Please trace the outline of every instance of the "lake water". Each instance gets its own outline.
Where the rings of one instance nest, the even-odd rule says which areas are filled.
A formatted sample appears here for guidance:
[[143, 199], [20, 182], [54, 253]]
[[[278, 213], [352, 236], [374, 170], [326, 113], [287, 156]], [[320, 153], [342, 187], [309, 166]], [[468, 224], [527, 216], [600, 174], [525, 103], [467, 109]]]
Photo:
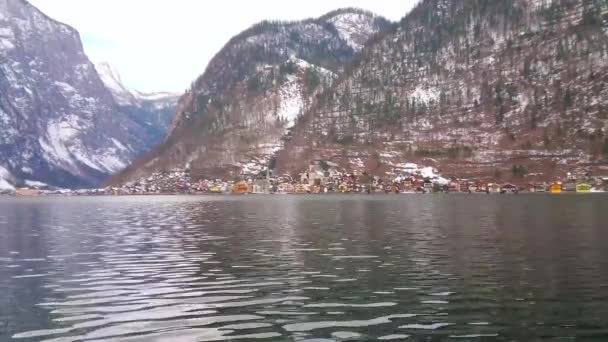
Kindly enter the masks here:
[[561, 340], [608, 341], [608, 195], [520, 195], [304, 196], [276, 196], [260, 197], [164, 197], [46, 198], [34, 199], [0, 198], [0, 341], [203, 341], [238, 340], [297, 341], [398, 340], [427, 341], [548, 341]]

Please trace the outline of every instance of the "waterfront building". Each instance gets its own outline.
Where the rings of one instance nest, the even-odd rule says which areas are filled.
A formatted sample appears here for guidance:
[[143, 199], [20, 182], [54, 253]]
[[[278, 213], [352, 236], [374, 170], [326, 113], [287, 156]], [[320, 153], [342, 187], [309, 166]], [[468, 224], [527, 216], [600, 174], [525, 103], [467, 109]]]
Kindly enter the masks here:
[[237, 182], [239, 183], [235, 183], [232, 188], [232, 192], [236, 194], [246, 194], [251, 192], [249, 184], [245, 182]]
[[519, 192], [519, 189], [516, 185], [508, 183], [501, 186], [501, 194], [515, 194]]
[[558, 182], [554, 182], [556, 183], [552, 183], [549, 190], [552, 194], [558, 194], [562, 193], [563, 190], [562, 183]]
[[460, 192], [461, 188], [460, 183], [457, 182], [457, 181], [453, 181], [449, 183], [448, 188], [448, 192], [452, 192], [457, 193], [455, 192]]
[[293, 184], [287, 183], [282, 183], [277, 186], [277, 192], [283, 194], [288, 194], [295, 193], [295, 187]]
[[576, 183], [573, 181], [568, 181], [562, 184], [562, 191], [565, 192], [575, 192], [576, 190]]
[[310, 192], [310, 186], [307, 184], [296, 184], [295, 189], [295, 193], [300, 194], [305, 194]]
[[501, 185], [496, 183], [490, 183], [492, 184], [488, 184], [488, 192], [491, 193], [500, 193], [501, 191]]
[[267, 179], [260, 179], [262, 180], [258, 180], [254, 181], [252, 188], [252, 192], [255, 194], [270, 194], [272, 189], [272, 187], [271, 182]]
[[580, 183], [576, 185], [576, 192], [579, 193], [588, 193], [592, 191], [592, 187], [590, 184], [584, 183]]

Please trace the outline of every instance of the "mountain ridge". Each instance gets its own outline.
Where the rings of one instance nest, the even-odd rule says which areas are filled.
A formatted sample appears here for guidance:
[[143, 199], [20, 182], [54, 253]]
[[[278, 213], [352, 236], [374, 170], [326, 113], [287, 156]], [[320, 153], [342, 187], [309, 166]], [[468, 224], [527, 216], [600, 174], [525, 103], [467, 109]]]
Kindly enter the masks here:
[[52, 19], [25, 0], [0, 0], [0, 106], [0, 166], [3, 171], [2, 182], [14, 187], [34, 182], [49, 184], [62, 187], [90, 187], [100, 185], [107, 177], [123, 168], [133, 159], [144, 153], [157, 138], [153, 129], [135, 120], [133, 113], [123, 113], [97, 73], [96, 69], [84, 52], [78, 31], [72, 27]]
[[[143, 159], [138, 161], [113, 179], [111, 183], [118, 183], [158, 169], [192, 166], [209, 175], [219, 172], [225, 175], [238, 173], [251, 168], [251, 164], [258, 164], [258, 169], [269, 162], [289, 127], [288, 122], [278, 116], [283, 103], [300, 103], [297, 115], [292, 114], [288, 117], [298, 117], [321, 91], [329, 86], [336, 76], [356, 55], [356, 50], [340, 34], [339, 30], [331, 23], [318, 18], [287, 22], [277, 22], [264, 21], [254, 25], [232, 38], [210, 61], [204, 73], [194, 81], [189, 91], [181, 98], [175, 120], [164, 144]], [[361, 27], [361, 32], [348, 32], [349, 36], [356, 35], [358, 40], [367, 39], [392, 26], [387, 20], [365, 11], [347, 9], [334, 11], [332, 16], [322, 16], [325, 20], [345, 15], [367, 24]], [[288, 84], [297, 91], [291, 92], [296, 99], [283, 96], [287, 91], [281, 89]]]
[[[282, 153], [278, 165], [282, 171], [302, 170], [310, 160], [323, 159], [338, 161], [345, 169], [363, 169], [365, 164], [383, 165], [377, 172], [387, 172], [400, 161], [427, 161], [455, 176], [495, 179], [528, 176], [549, 179], [576, 169], [586, 172], [605, 172], [606, 140], [601, 141], [606, 131], [606, 93], [596, 89], [606, 77], [606, 64], [600, 56], [606, 54], [606, 3], [595, 1], [541, 2], [537, 1], [496, 2], [475, 0], [454, 3], [440, 0], [424, 0], [402, 20], [397, 30], [367, 47], [324, 97], [328, 99], [307, 113], [305, 123], [296, 127], [296, 136]], [[567, 77], [567, 69], [578, 68], [585, 77]], [[558, 129], [562, 121], [575, 129], [562, 135]], [[581, 139], [575, 136], [582, 127], [591, 127]], [[570, 82], [547, 82], [552, 77]], [[577, 52], [577, 43], [587, 55]], [[563, 114], [551, 117], [550, 112]]]

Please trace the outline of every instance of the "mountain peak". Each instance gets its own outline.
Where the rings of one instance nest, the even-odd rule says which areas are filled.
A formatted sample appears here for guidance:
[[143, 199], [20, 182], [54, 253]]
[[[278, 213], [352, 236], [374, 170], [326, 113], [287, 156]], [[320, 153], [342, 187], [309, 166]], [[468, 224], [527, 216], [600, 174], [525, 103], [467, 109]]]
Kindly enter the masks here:
[[[140, 108], [127, 109], [117, 105], [116, 93], [129, 97], [129, 89], [123, 85], [119, 74], [107, 63], [98, 65], [99, 73], [84, 52], [79, 33], [69, 26], [52, 19], [24, 0], [0, 0], [0, 105], [0, 191], [23, 185], [40, 182], [63, 187], [84, 187], [97, 185], [111, 174], [120, 170], [132, 160], [161, 140], [171, 120], [164, 120], [174, 114], [173, 109], [164, 103], [159, 110], [154, 103], [146, 104], [154, 109]], [[112, 87], [109, 92], [104, 83]]]
[[135, 103], [136, 99], [133, 95], [131, 91], [125, 86], [119, 73], [117, 69], [107, 62], [101, 62], [94, 65], [101, 79], [108, 89], [112, 94], [117, 103], [121, 105], [131, 105]]
[[173, 106], [176, 104], [177, 100], [181, 94], [166, 91], [150, 92], [145, 92], [129, 88], [125, 85], [117, 68], [108, 62], [104, 61], [96, 64], [96, 69], [105, 85], [109, 89], [117, 103], [122, 106], [140, 106], [142, 101], [166, 101]]
[[352, 48], [356, 51], [360, 51], [370, 38], [369, 32], [375, 32], [374, 26], [379, 26], [383, 28], [378, 31], [384, 31], [390, 26], [390, 22], [384, 18], [377, 15], [371, 12], [355, 8], [344, 8], [329, 13], [318, 19], [332, 24], [338, 32], [341, 38]]

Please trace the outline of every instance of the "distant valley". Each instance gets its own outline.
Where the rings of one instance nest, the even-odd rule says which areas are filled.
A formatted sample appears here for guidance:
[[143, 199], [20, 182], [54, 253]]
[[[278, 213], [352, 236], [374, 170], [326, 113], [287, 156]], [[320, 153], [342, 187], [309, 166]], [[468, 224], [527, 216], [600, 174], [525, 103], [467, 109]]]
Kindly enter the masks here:
[[78, 32], [73, 28], [51, 19], [24, 0], [0, 0], [0, 188], [9, 189], [30, 184], [48, 184], [53, 186], [74, 188], [99, 186], [111, 175], [122, 169], [161, 141], [172, 118], [177, 100], [175, 95], [157, 96], [132, 92], [132, 98], [124, 102], [114, 90], [103, 83], [98, 71], [85, 54]]

